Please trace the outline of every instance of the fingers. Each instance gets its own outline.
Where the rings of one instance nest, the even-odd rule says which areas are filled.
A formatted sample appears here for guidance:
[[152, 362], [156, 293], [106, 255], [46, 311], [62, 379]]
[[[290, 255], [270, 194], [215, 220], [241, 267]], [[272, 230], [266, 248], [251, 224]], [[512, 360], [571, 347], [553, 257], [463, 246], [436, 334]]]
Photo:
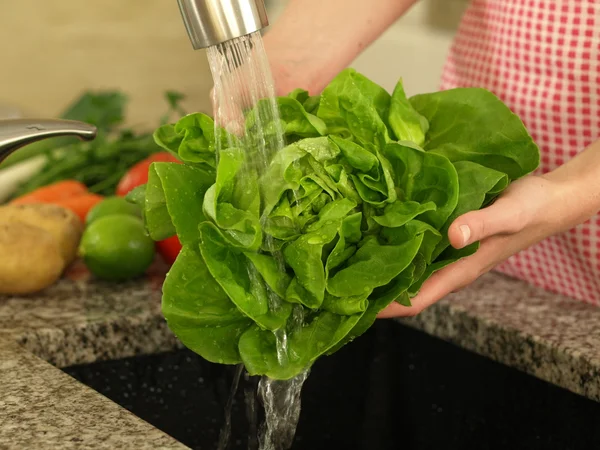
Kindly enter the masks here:
[[556, 195], [552, 195], [552, 190], [547, 181], [536, 176], [516, 181], [494, 204], [483, 209], [466, 213], [457, 218], [449, 227], [448, 236], [451, 245], [456, 248], [462, 248], [474, 242], [481, 242], [480, 248], [475, 254], [448, 266], [435, 274], [426, 281], [416, 297], [411, 300], [412, 306], [408, 308], [395, 303], [379, 314], [378, 318], [410, 316], [417, 314], [449, 294], [460, 290], [474, 281], [482, 274], [487, 272], [512, 255], [527, 248], [550, 234], [554, 223], [559, 221], [548, 217], [549, 211], [556, 215]]
[[377, 318], [402, 317], [407, 317], [414, 316], [454, 291], [461, 289], [476, 279], [479, 273], [475, 267], [477, 266], [471, 262], [469, 257], [448, 266], [438, 272], [434, 273], [423, 285], [418, 295], [411, 300], [412, 307], [406, 307], [394, 302], [379, 314]]
[[462, 248], [474, 242], [480, 241], [498, 234], [505, 234], [516, 233], [520, 231], [526, 226], [528, 221], [522, 205], [509, 198], [501, 198], [489, 207], [480, 210], [469, 212], [457, 218], [451, 225], [448, 231], [448, 235], [451, 245], [456, 248]]
[[457, 292], [474, 282], [478, 277], [487, 272], [516, 251], [515, 244], [510, 242], [510, 237], [504, 236], [497, 236], [483, 241], [479, 250], [473, 255], [458, 261], [433, 274], [423, 285], [418, 295], [411, 300], [412, 307], [406, 307], [394, 302], [379, 314], [377, 318], [404, 317], [414, 316], [451, 293]]

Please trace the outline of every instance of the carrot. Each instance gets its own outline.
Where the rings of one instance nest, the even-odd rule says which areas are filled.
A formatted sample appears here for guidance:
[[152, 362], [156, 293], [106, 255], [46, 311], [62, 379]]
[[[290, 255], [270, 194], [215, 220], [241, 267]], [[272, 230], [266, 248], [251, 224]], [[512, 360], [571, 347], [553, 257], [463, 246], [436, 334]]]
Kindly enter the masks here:
[[53, 203], [57, 201], [61, 201], [78, 195], [82, 195], [88, 192], [86, 185], [74, 180], [65, 180], [45, 186], [39, 188], [33, 191], [19, 197], [10, 202], [14, 204], [35, 203]]
[[100, 195], [89, 193], [75, 196], [57, 201], [53, 201], [52, 203], [63, 207], [72, 211], [77, 214], [84, 224], [87, 215], [91, 208], [104, 199], [104, 197]]

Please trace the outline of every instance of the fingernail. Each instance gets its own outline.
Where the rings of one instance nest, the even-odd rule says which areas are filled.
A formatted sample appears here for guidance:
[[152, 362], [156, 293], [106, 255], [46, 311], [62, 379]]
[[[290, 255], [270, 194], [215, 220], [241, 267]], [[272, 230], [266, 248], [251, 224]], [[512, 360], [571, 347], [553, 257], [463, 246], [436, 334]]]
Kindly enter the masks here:
[[471, 236], [471, 231], [468, 225], [461, 225], [459, 228], [463, 238], [463, 245], [465, 245], [468, 243]]

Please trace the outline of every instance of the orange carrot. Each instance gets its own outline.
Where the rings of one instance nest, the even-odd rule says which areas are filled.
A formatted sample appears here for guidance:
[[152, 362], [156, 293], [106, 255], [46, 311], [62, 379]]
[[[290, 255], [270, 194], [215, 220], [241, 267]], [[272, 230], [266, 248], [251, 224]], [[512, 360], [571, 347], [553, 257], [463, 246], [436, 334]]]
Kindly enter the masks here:
[[65, 180], [45, 186], [39, 188], [29, 193], [23, 195], [13, 200], [11, 203], [15, 204], [34, 203], [53, 203], [56, 201], [61, 201], [76, 196], [88, 193], [87, 188], [84, 184], [74, 180]]
[[77, 214], [81, 220], [85, 223], [85, 219], [91, 208], [104, 199], [104, 197], [100, 195], [89, 193], [75, 196], [57, 201], [52, 201], [52, 203], [70, 210]]

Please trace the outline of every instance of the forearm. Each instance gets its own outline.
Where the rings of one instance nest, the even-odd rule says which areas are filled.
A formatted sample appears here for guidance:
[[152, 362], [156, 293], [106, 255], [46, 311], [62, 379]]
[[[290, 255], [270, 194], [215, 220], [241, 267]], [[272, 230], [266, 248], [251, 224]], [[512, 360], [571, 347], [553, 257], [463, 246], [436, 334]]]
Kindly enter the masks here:
[[569, 228], [584, 222], [600, 211], [600, 140], [594, 143], [581, 153], [560, 167], [544, 176], [551, 181], [559, 183], [563, 205], [557, 205], [558, 208], [565, 210], [565, 215], [568, 221], [563, 228]]
[[298, 87], [306, 88], [311, 94], [318, 93], [341, 70], [349, 65], [364, 49], [376, 39], [418, 0], [290, 0], [283, 14], [265, 35], [265, 45], [280, 95]]

